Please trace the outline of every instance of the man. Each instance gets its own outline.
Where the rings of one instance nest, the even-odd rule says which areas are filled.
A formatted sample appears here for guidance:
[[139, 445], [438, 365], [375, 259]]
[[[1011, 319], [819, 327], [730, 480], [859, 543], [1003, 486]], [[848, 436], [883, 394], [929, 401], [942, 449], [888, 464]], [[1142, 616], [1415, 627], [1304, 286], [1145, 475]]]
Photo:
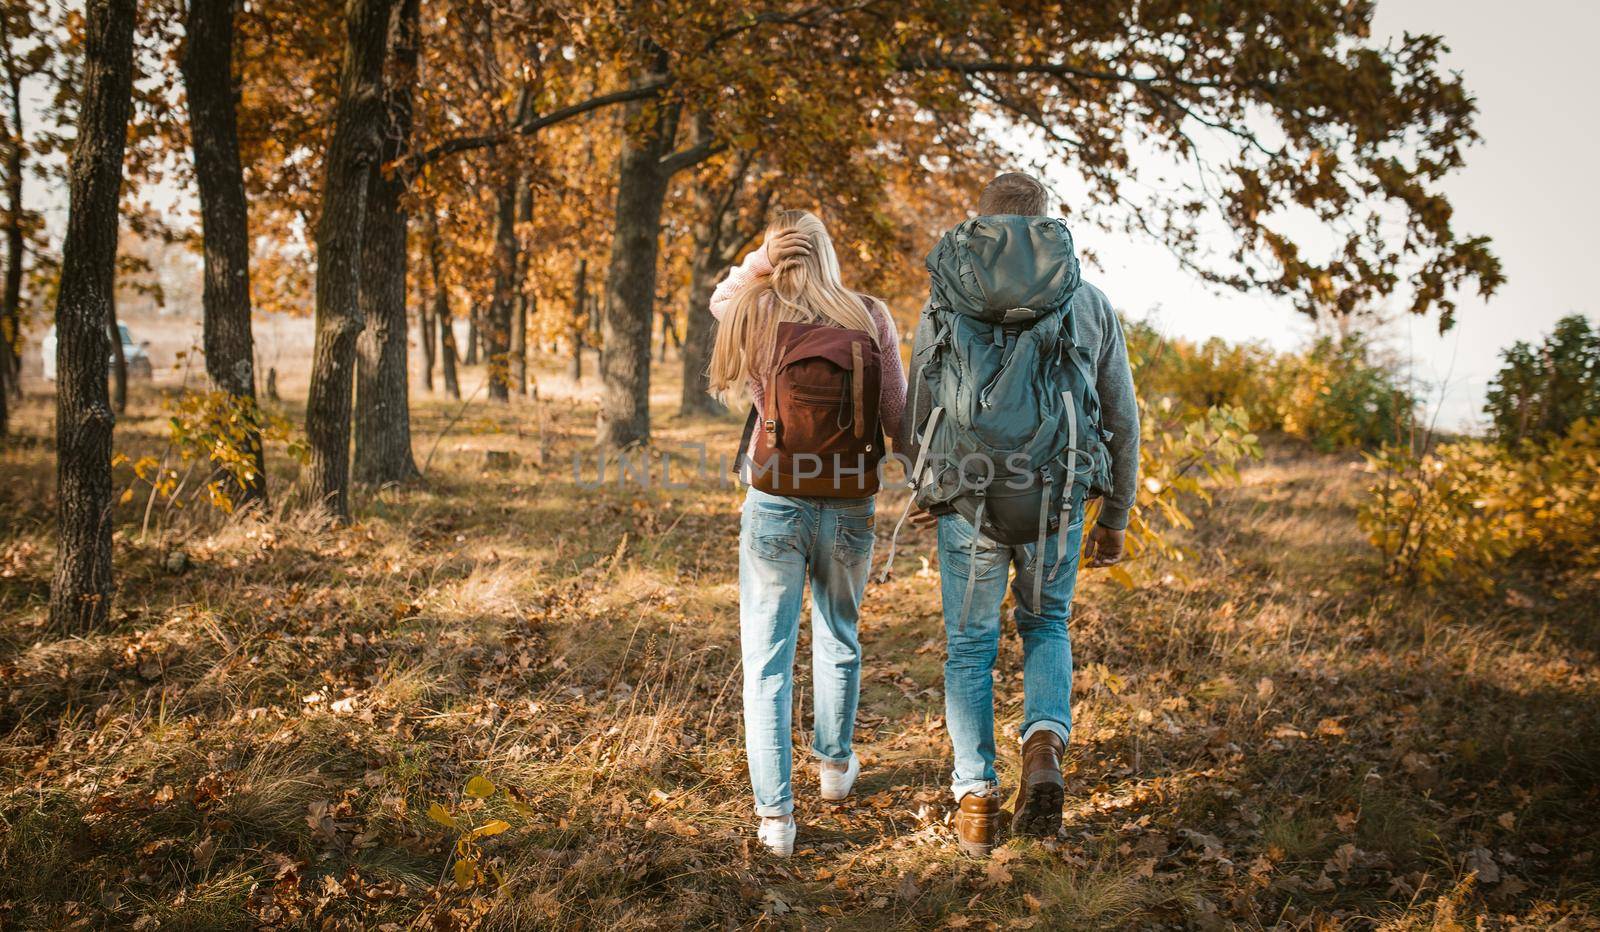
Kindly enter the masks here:
[[[1021, 775], [1011, 830], [1052, 838], [1060, 829], [1064, 790], [1060, 764], [1070, 733], [1071, 654], [1068, 624], [1080, 550], [1087, 553], [1091, 567], [1119, 562], [1137, 483], [1140, 432], [1134, 387], [1120, 323], [1102, 291], [1080, 279], [1070, 237], [1061, 221], [1045, 219], [1048, 194], [1040, 181], [1015, 171], [996, 177], [981, 193], [977, 217], [951, 232], [929, 258], [934, 295], [919, 322], [913, 354], [912, 401], [902, 448], [918, 455], [918, 442], [956, 455], [975, 446], [946, 436], [983, 417], [992, 399], [971, 397], [1008, 381], [994, 376], [958, 395], [950, 383], [973, 378], [977, 354], [989, 352], [990, 365], [1010, 366], [1026, 331], [1059, 326], [1061, 368], [1030, 362], [1029, 376], [1042, 381], [1074, 373], [1076, 395], [1070, 398], [1055, 385], [1000, 400], [1016, 408], [1016, 398], [1036, 398], [1040, 407], [1076, 400], [1070, 412], [1010, 411], [1009, 417], [1041, 435], [1070, 420], [1065, 470], [1056, 452], [1045, 466], [1017, 475], [1044, 486], [1043, 501], [1035, 490], [1028, 506], [1042, 516], [1053, 506], [1061, 510], [1025, 544], [993, 540], [1003, 502], [998, 486], [963, 498], [964, 509], [933, 500], [951, 496], [948, 469], [930, 465], [918, 478], [919, 526], [937, 521], [947, 653], [945, 671], [946, 717], [954, 753], [952, 791], [958, 803], [957, 828], [963, 850], [983, 857], [997, 844], [1001, 797], [995, 767], [993, 672], [1001, 632], [1000, 615], [1010, 568], [1014, 566], [1015, 623], [1022, 640], [1024, 692]], [[1001, 304], [954, 324], [941, 287]], [[929, 409], [929, 398], [972, 407], [954, 428]], [[1100, 492], [1097, 523], [1084, 535], [1085, 497]], [[969, 249], [959, 261], [943, 250]], [[940, 351], [963, 361], [943, 362]], [[1085, 480], [1098, 466], [1100, 479]]]

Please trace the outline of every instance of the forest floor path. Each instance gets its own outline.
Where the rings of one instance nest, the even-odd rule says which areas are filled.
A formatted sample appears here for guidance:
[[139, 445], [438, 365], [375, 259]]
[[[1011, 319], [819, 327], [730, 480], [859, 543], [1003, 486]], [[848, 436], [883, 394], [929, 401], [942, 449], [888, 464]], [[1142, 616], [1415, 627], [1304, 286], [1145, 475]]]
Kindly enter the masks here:
[[[146, 924], [137, 928], [468, 926], [593, 928], [752, 925], [882, 928], [1367, 927], [1595, 927], [1600, 918], [1600, 638], [1592, 601], [1553, 598], [1536, 578], [1426, 596], [1390, 587], [1355, 523], [1360, 461], [1274, 442], [1182, 537], [1191, 558], [1143, 568], [1136, 590], [1085, 570], [1072, 622], [1074, 719], [1064, 833], [1054, 842], [1011, 840], [987, 863], [958, 856], [950, 829], [936, 553], [932, 533], [907, 528], [893, 580], [869, 587], [861, 630], [865, 659], [858, 745], [865, 766], [855, 796], [842, 805], [820, 803], [809, 757], [809, 636], [796, 664], [798, 856], [778, 861], [754, 848], [740, 725], [736, 579], [739, 494], [714, 466], [732, 451], [740, 420], [658, 417], [652, 485], [595, 483], [592, 402], [564, 393], [503, 408], [417, 400], [418, 461], [438, 443], [424, 484], [358, 493], [356, 524], [335, 530], [281, 509], [264, 521], [156, 508], [144, 539], [145, 494], [117, 506], [118, 603], [112, 632], [64, 639], [42, 627], [51, 560], [52, 456], [44, 401], [23, 409], [22, 439], [0, 454], [0, 927]], [[1013, 787], [1021, 693], [1018, 638], [1008, 629], [997, 666], [1002, 776]], [[118, 428], [118, 450], [161, 455], [160, 399], [141, 396]], [[880, 546], [902, 499], [880, 501]], [[285, 490], [293, 470], [275, 450], [274, 489]], [[661, 483], [661, 456], [673, 460], [674, 488]], [[696, 478], [700, 443], [712, 464]]]

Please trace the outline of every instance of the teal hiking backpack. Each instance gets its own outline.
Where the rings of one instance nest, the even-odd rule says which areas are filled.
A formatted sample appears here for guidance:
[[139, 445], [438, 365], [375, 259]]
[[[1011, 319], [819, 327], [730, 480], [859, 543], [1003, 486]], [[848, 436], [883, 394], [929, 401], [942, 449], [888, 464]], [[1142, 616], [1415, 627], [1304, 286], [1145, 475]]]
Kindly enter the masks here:
[[[1048, 533], [1058, 534], [1057, 558], [1048, 575], [1057, 573], [1073, 511], [1089, 498], [1110, 491], [1110, 461], [1092, 369], [1077, 341], [1072, 299], [1081, 281], [1070, 231], [1055, 218], [996, 215], [969, 219], [947, 232], [926, 259], [932, 286], [911, 364], [912, 390], [906, 413], [914, 444], [909, 479], [915, 490], [914, 505], [937, 513], [955, 509], [981, 534], [1002, 544], [1036, 543], [1035, 560], [1043, 562]], [[963, 627], [972, 597], [977, 539], [975, 534], [968, 583], [961, 613]], [[1033, 605], [1039, 607], [1045, 568], [1034, 565]]]

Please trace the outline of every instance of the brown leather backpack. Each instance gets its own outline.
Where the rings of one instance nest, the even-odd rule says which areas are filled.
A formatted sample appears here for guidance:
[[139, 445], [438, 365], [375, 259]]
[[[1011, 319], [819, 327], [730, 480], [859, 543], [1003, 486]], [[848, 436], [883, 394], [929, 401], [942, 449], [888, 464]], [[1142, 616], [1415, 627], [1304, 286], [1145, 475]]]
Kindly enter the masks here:
[[766, 416], [762, 419], [753, 405], [740, 446], [741, 456], [748, 456], [752, 432], [756, 435], [755, 455], [743, 463], [740, 473], [753, 487], [772, 494], [803, 497], [858, 498], [874, 495], [879, 489], [877, 466], [885, 451], [879, 413], [881, 366], [877, 347], [870, 333], [824, 324], [779, 324], [773, 366], [765, 385]]

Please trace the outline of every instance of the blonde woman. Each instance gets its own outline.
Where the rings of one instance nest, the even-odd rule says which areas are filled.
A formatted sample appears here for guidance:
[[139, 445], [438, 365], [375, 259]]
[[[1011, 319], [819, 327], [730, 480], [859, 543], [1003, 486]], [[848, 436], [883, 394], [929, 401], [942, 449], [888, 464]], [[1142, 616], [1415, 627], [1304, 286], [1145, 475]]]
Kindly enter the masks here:
[[[775, 494], [770, 481], [753, 480], [742, 510], [740, 548], [740, 604], [746, 746], [760, 842], [776, 855], [791, 855], [796, 835], [791, 777], [792, 681], [804, 587], [809, 577], [812, 593], [814, 754], [819, 760], [822, 798], [835, 801], [849, 795], [860, 769], [851, 744], [860, 683], [859, 608], [872, 559], [874, 480], [866, 493], [851, 495], [852, 486], [820, 488], [809, 474], [802, 494]], [[747, 389], [753, 403], [751, 438], [741, 451], [750, 461], [778, 449], [802, 459], [810, 453], [792, 448], [805, 431], [803, 406], [816, 398], [816, 384], [797, 402], [784, 394], [787, 384], [776, 371], [789, 363], [795, 340], [829, 341], [854, 347], [854, 372], [847, 353], [839, 367], [813, 359], [808, 375], [843, 379], [843, 386], [821, 410], [839, 423], [839, 436], [871, 452], [870, 465], [882, 451], [882, 435], [898, 436], [906, 389], [895, 325], [882, 301], [845, 289], [832, 241], [820, 220], [810, 212], [790, 210], [777, 213], [762, 242], [716, 289], [709, 308], [719, 322], [709, 375], [711, 390], [722, 398]], [[878, 393], [863, 403], [861, 384], [875, 385]], [[851, 427], [864, 421], [877, 433]]]

